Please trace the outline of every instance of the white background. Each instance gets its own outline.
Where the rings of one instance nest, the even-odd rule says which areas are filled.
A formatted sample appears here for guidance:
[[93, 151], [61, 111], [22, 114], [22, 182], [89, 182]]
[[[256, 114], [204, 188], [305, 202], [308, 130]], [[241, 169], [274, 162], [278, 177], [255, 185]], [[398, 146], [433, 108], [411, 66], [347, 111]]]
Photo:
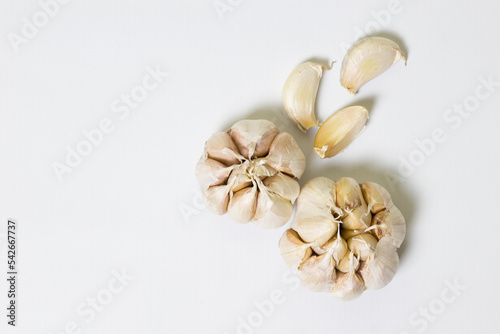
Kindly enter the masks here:
[[[499, 263], [498, 224], [499, 87], [459, 124], [445, 121], [446, 110], [471, 99], [482, 77], [500, 81], [497, 35], [500, 27], [498, 3], [479, 5], [474, 1], [437, 2], [401, 0], [396, 12], [377, 21], [373, 14], [388, 10], [389, 1], [282, 1], [270, 2], [233, 1], [232, 10], [219, 15], [211, 1], [74, 1], [60, 6], [59, 11], [15, 52], [8, 33], [22, 36], [23, 22], [42, 10], [36, 1], [0, 1], [0, 102], [0, 155], [1, 269], [7, 267], [5, 234], [7, 218], [16, 218], [19, 228], [18, 327], [6, 326], [7, 284], [1, 273], [1, 333], [64, 333], [65, 327], [74, 322], [80, 333], [238, 333], [239, 317], [245, 321], [257, 312], [255, 304], [269, 298], [274, 289], [282, 292], [285, 300], [248, 333], [447, 333], [498, 332]], [[295, 136], [309, 160], [301, 185], [315, 176], [354, 177], [359, 181], [376, 181], [388, 188], [406, 218], [409, 231], [400, 253], [400, 269], [392, 282], [383, 290], [369, 291], [351, 303], [338, 302], [324, 293], [313, 293], [282, 278], [288, 273], [276, 244], [286, 227], [267, 231], [252, 225], [239, 225], [199, 208], [194, 170], [206, 139], [214, 132], [227, 130], [235, 121], [247, 118], [272, 118], [280, 128]], [[361, 136], [344, 152], [331, 160], [319, 160], [312, 151], [315, 128], [304, 135], [280, 114], [282, 85], [293, 68], [301, 62], [314, 58], [324, 63], [338, 61], [323, 77], [317, 103], [317, 116], [323, 120], [342, 107], [358, 103], [370, 108], [370, 121]], [[367, 26], [373, 33], [394, 38], [408, 55], [408, 66], [400, 62], [351, 97], [338, 82], [343, 44], [351, 44]], [[73, 149], [85, 138], [81, 131], [94, 129], [107, 117], [116, 126], [90, 154], [60, 182], [53, 169], [54, 162], [65, 163], [67, 145]], [[149, 66], [171, 74], [124, 119], [112, 111], [111, 103], [141, 84]], [[135, 278], [90, 321], [77, 313], [78, 306], [105, 290], [115, 271], [123, 269]], [[400, 160], [418, 157], [416, 141], [428, 139], [440, 127], [447, 137], [415, 169], [391, 185], [388, 175], [399, 174]], [[447, 280], [467, 287], [451, 303], [439, 304]], [[440, 312], [427, 321], [418, 313], [432, 306]]]

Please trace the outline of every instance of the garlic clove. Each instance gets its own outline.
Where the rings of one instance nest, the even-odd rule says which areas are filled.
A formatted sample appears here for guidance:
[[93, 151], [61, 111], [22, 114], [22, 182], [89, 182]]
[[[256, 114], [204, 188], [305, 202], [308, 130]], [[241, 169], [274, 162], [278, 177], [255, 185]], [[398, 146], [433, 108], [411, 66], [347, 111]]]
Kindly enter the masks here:
[[348, 89], [351, 94], [356, 94], [360, 87], [384, 72], [400, 59], [406, 60], [405, 56], [402, 52], [398, 44], [393, 41], [386, 38], [378, 37], [369, 37], [360, 40], [350, 48], [343, 59], [340, 76], [340, 81], [343, 86]]
[[348, 247], [346, 241], [341, 237], [335, 236], [322, 246], [314, 245], [311, 247], [316, 254], [321, 255], [328, 252], [328, 251], [332, 250], [332, 256], [337, 264], [342, 258], [346, 255], [348, 251]]
[[265, 158], [261, 158], [266, 163], [275, 169], [300, 179], [305, 169], [306, 165], [305, 156], [293, 137], [289, 134], [285, 132], [280, 132], [274, 139], [270, 146], [269, 153]]
[[245, 188], [249, 187], [253, 185], [252, 178], [248, 175], [247, 170], [249, 163], [246, 161], [240, 165], [235, 165], [231, 173], [228, 178], [227, 183], [230, 186], [233, 193]]
[[263, 160], [260, 161], [263, 163], [253, 167], [252, 171], [251, 171], [253, 175], [260, 178], [261, 180], [274, 175], [279, 172], [277, 170], [266, 164], [265, 164]]
[[360, 266], [359, 273], [363, 280], [367, 289], [375, 290], [386, 286], [394, 277], [398, 268], [399, 262], [399, 258], [395, 248], [387, 237], [383, 237], [377, 244], [373, 257]]
[[331, 70], [323, 65], [312, 62], [306, 62], [297, 66], [292, 72], [287, 79], [284, 86], [282, 95], [284, 108], [289, 117], [297, 124], [300, 130], [304, 132], [311, 127], [316, 126], [320, 126], [315, 116], [315, 102], [320, 81], [323, 74], [323, 70]]
[[205, 151], [209, 158], [216, 160], [228, 166], [240, 163], [243, 159], [231, 136], [226, 132], [219, 132], [212, 135], [207, 141], [205, 145]]
[[392, 204], [392, 200], [390, 195], [386, 189], [378, 184], [373, 182], [365, 182], [361, 184], [361, 188], [365, 201], [368, 206], [368, 210], [375, 214], [385, 209]]
[[227, 211], [229, 200], [229, 194], [231, 190], [231, 185], [221, 185], [219, 186], [212, 186], [202, 192], [204, 204], [207, 209], [213, 213], [219, 215], [225, 214]]
[[360, 261], [366, 261], [374, 255], [377, 244], [377, 240], [372, 234], [368, 233], [364, 233], [353, 237], [347, 240], [347, 244], [350, 250], [357, 256]]
[[313, 291], [326, 291], [334, 284], [336, 276], [335, 263], [330, 251], [326, 253], [318, 256], [312, 256], [303, 262], [298, 269], [297, 275], [305, 287]]
[[348, 177], [344, 177], [337, 180], [335, 184], [336, 194], [336, 201], [338, 206], [345, 211], [351, 211], [357, 207], [361, 206], [366, 205], [363, 198], [360, 186], [353, 178]]
[[257, 187], [252, 186], [247, 188], [242, 189], [234, 193], [229, 203], [228, 208], [228, 216], [234, 221], [238, 223], [247, 223], [251, 221], [254, 215], [256, 210], [257, 192]]
[[297, 198], [300, 192], [300, 186], [298, 182], [293, 178], [285, 174], [279, 172], [274, 175], [266, 178], [263, 181], [264, 186], [266, 186], [268, 190], [279, 195], [284, 198], [288, 200], [293, 204]]
[[340, 215], [342, 211], [336, 205], [336, 201], [335, 182], [325, 177], [317, 177], [307, 182], [302, 188], [300, 195], [302, 204], [308, 203], [312, 204], [317, 207], [325, 207], [326, 210], [336, 212]]
[[251, 159], [254, 157], [262, 157], [267, 155], [271, 143], [278, 134], [279, 130], [272, 122], [265, 120], [241, 120], [233, 125], [228, 132], [233, 139], [241, 154], [246, 158]]
[[314, 152], [322, 159], [332, 157], [343, 151], [363, 130], [369, 117], [367, 109], [361, 106], [351, 106], [338, 111], [328, 118], [320, 127], [316, 135], [314, 143]]
[[372, 220], [372, 223], [370, 227], [372, 233], [376, 238], [380, 240], [384, 238], [388, 240], [394, 247], [399, 248], [403, 241], [405, 237], [406, 231], [406, 227], [405, 220], [400, 210], [395, 207], [394, 204], [391, 204], [388, 209], [380, 212], [375, 215]]
[[289, 200], [282, 197], [269, 191], [264, 187], [259, 187], [259, 190], [256, 211], [254, 217], [255, 224], [263, 228], [269, 229], [281, 227], [287, 223], [291, 217], [293, 212], [293, 207]]
[[316, 242], [320, 247], [335, 235], [338, 229], [338, 221], [336, 221], [332, 212], [340, 209], [336, 207], [334, 198], [335, 194], [335, 182], [323, 177], [319, 177], [311, 180], [304, 185], [297, 200], [297, 207], [292, 226], [306, 242]]
[[372, 215], [367, 209], [365, 205], [357, 207], [346, 215], [342, 222], [342, 226], [344, 229], [348, 229], [352, 230], [357, 229], [365, 229], [369, 227], [372, 219]]
[[351, 250], [345, 253], [345, 254], [336, 264], [336, 269], [337, 269], [341, 272], [346, 273], [353, 272], [357, 270], [359, 266], [359, 260], [354, 254]]
[[204, 155], [200, 159], [196, 166], [196, 177], [199, 184], [202, 189], [206, 189], [211, 186], [220, 185], [224, 184], [228, 178], [229, 175], [233, 169], [233, 166], [227, 166], [220, 162], [216, 160], [208, 158]]
[[283, 235], [280, 239], [279, 244], [280, 252], [283, 259], [286, 264], [293, 269], [297, 269], [302, 262], [309, 258], [312, 254], [311, 244], [303, 242], [297, 232], [292, 229], [288, 229]]
[[361, 234], [365, 232], [365, 228], [357, 229], [346, 229], [345, 226], [342, 226], [340, 233], [343, 239], [347, 240], [353, 237]]
[[364, 292], [365, 288], [362, 278], [357, 273], [353, 272], [347, 273], [339, 273], [335, 282], [335, 285], [331, 288], [330, 293], [332, 297], [338, 300], [344, 301], [348, 301], [353, 300], [357, 298]]
[[319, 245], [322, 245], [335, 235], [338, 229], [338, 223], [336, 222], [330, 217], [315, 216], [311, 217], [302, 217], [296, 218], [297, 214], [292, 223], [291, 227], [298, 232], [302, 239], [308, 242], [314, 242]]

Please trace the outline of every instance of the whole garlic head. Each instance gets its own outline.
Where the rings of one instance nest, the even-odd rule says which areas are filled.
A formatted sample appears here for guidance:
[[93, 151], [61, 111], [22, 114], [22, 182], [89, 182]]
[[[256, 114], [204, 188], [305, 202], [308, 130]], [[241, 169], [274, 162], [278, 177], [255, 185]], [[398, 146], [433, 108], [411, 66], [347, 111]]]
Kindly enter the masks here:
[[405, 219], [395, 206], [387, 190], [374, 182], [357, 183], [354, 179], [345, 177], [334, 182], [328, 178], [318, 177], [311, 180], [304, 185], [297, 200], [296, 213], [290, 229], [285, 232], [279, 243], [280, 251], [286, 264], [295, 270], [303, 285], [314, 291], [328, 291], [334, 298], [347, 301], [359, 297], [365, 289], [380, 289], [389, 283], [396, 273], [399, 262], [397, 251], [403, 241], [406, 231]]
[[291, 135], [285, 132], [280, 132], [272, 122], [265, 120], [243, 120], [236, 123], [226, 132], [218, 132], [211, 136], [206, 143], [204, 152], [196, 167], [196, 177], [201, 187], [205, 205], [213, 213], [221, 215], [227, 213], [232, 220], [239, 223], [254, 222], [262, 228], [276, 228], [284, 225], [291, 217], [294, 203], [300, 191], [300, 187], [297, 180], [302, 176], [306, 166], [305, 156]]

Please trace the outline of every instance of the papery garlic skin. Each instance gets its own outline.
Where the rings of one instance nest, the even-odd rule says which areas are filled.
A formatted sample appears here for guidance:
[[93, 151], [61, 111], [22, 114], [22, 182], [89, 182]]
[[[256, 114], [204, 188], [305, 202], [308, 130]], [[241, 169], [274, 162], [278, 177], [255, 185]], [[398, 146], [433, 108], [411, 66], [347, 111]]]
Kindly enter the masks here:
[[318, 89], [324, 70], [330, 70], [330, 68], [320, 64], [312, 62], [306, 62], [297, 66], [292, 72], [287, 79], [284, 86], [282, 95], [284, 108], [289, 117], [296, 123], [300, 130], [304, 132], [311, 127], [320, 125], [315, 116], [315, 103]]
[[330, 291], [330, 295], [334, 298], [341, 301], [349, 301], [353, 300], [357, 298], [363, 293], [366, 288], [362, 279], [359, 274], [354, 271], [346, 273], [340, 273], [337, 277], [337, 279], [332, 287]]
[[328, 118], [321, 126], [316, 135], [314, 143], [314, 151], [321, 159], [333, 157], [341, 152], [354, 141], [363, 130], [369, 117], [367, 109], [361, 106], [351, 106], [338, 111]]
[[229, 218], [238, 223], [244, 223], [253, 222], [263, 228], [276, 228], [285, 224], [291, 217], [293, 210], [293, 204], [299, 195], [300, 187], [297, 180], [302, 176], [306, 166], [305, 156], [291, 135], [280, 131], [272, 122], [265, 120], [243, 120], [236, 123], [226, 132], [219, 132], [211, 136], [206, 143], [204, 152], [196, 167], [196, 177], [201, 187], [205, 206], [214, 213], [219, 215], [228, 213]]
[[347, 52], [343, 59], [340, 76], [340, 82], [351, 94], [356, 94], [361, 86], [378, 76], [384, 72], [400, 59], [402, 59], [406, 62], [406, 58], [397, 43], [389, 39], [381, 37], [368, 37], [360, 40], [353, 45]]
[[336, 278], [335, 261], [332, 256], [332, 250], [326, 253], [318, 256], [314, 255], [305, 260], [300, 266], [297, 273], [299, 278], [304, 286], [313, 291], [328, 291], [334, 283]]
[[392, 280], [395, 275], [399, 265], [399, 258], [395, 248], [387, 238], [382, 238], [377, 244], [373, 257], [369, 260], [365, 262], [361, 262], [359, 273], [363, 280], [367, 289], [376, 290], [384, 287]]
[[295, 230], [289, 229], [284, 233], [279, 242], [279, 246], [282, 257], [286, 264], [291, 268], [296, 269], [307, 259], [312, 255], [311, 243], [305, 243], [299, 236]]
[[368, 206], [368, 210], [373, 214], [375, 214], [383, 210], [388, 208], [392, 204], [392, 200], [390, 195], [386, 189], [379, 185], [373, 182], [365, 182], [360, 185], [365, 200]]
[[335, 299], [347, 301], [357, 298], [367, 289], [380, 289], [389, 283], [396, 273], [399, 262], [397, 251], [403, 240], [406, 231], [404, 218], [401, 213], [395, 206], [387, 190], [375, 183], [367, 182], [360, 185], [352, 178], [342, 178], [334, 182], [327, 178], [319, 177], [311, 180], [304, 185], [297, 199], [296, 213], [291, 226], [283, 235], [279, 244], [280, 250], [285, 263], [293, 269], [304, 286], [313, 291], [328, 291]]

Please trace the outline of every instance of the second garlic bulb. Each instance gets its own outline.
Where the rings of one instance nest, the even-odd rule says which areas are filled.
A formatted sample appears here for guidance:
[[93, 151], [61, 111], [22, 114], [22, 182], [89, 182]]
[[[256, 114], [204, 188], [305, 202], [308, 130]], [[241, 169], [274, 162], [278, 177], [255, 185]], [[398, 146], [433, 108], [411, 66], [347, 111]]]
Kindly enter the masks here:
[[388, 284], [395, 275], [399, 262], [397, 251], [403, 241], [406, 231], [405, 220], [401, 213], [394, 205], [388, 192], [380, 185], [370, 182], [359, 184], [352, 178], [342, 178], [335, 182], [327, 178], [318, 177], [311, 180], [303, 187], [297, 200], [296, 212], [291, 228], [284, 233], [279, 244], [282, 256], [286, 264], [296, 271], [303, 285], [314, 291], [328, 291], [335, 298], [341, 300], [351, 300], [360, 296], [365, 289], [379, 289]]
[[253, 222], [263, 228], [276, 228], [284, 225], [291, 217], [293, 210], [293, 205], [300, 191], [300, 187], [297, 180], [302, 176], [306, 166], [305, 156], [291, 135], [285, 132], [280, 132], [272, 122], [265, 120], [243, 120], [236, 123], [226, 132], [218, 132], [211, 136], [205, 144], [205, 150], [196, 167], [196, 176], [201, 187], [206, 207], [215, 214], [223, 214], [227, 213], [232, 220], [241, 223]]

